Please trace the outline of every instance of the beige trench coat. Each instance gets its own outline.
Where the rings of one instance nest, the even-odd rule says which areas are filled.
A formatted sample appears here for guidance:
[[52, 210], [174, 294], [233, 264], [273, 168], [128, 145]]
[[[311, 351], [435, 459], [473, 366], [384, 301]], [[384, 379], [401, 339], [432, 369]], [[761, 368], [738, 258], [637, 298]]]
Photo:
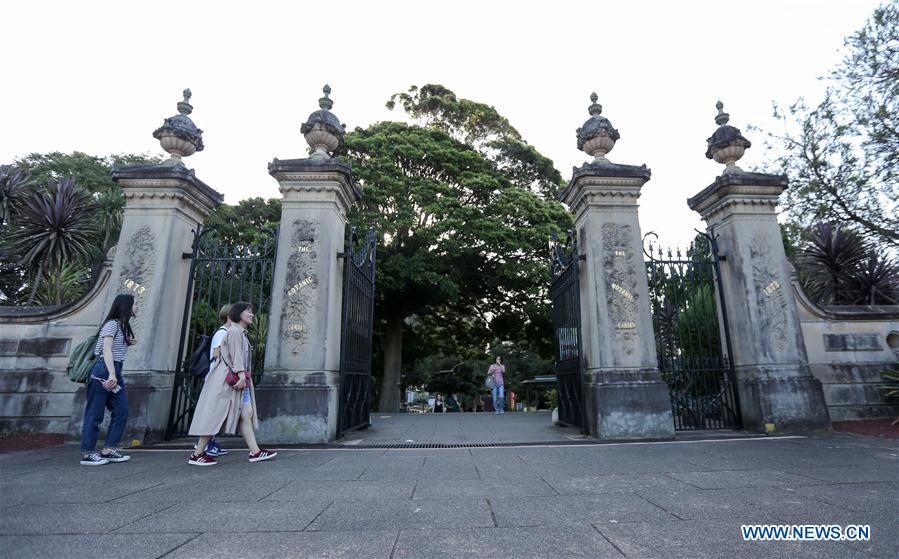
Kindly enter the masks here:
[[[230, 365], [233, 371], [240, 373], [250, 368], [250, 355], [249, 342], [244, 330], [234, 324], [228, 330], [221, 346], [220, 356], [206, 377], [189, 430], [189, 436], [213, 436], [223, 431], [227, 434], [237, 434], [241, 410], [241, 392], [226, 383], [225, 379]], [[256, 407], [255, 390], [251, 379], [248, 383], [250, 391], [253, 414], [252, 420], [254, 430], [259, 427]]]

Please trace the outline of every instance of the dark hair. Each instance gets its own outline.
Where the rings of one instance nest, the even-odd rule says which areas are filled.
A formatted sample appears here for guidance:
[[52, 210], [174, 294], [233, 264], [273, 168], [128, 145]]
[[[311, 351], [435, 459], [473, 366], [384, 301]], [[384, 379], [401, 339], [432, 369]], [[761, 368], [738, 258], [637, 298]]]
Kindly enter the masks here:
[[252, 304], [245, 302], [237, 302], [232, 305], [230, 310], [228, 316], [233, 323], [236, 324], [240, 323], [241, 319], [241, 314], [247, 309], [253, 310]]
[[498, 359], [500, 364], [504, 363], [503, 362], [503, 360], [502, 356], [496, 356], [496, 359]]
[[134, 301], [134, 296], [130, 294], [119, 294], [114, 299], [109, 312], [103, 322], [103, 324], [111, 320], [117, 321], [124, 335], [126, 344], [131, 345], [134, 334], [130, 324], [130, 319], [132, 316]]

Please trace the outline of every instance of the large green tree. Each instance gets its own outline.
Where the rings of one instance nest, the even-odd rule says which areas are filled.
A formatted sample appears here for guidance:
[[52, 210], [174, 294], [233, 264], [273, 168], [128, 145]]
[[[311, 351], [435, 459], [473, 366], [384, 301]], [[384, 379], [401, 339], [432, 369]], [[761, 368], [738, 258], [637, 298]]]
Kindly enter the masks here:
[[829, 83], [823, 102], [812, 107], [802, 98], [787, 109], [775, 111], [785, 124], [785, 132], [776, 138], [783, 170], [790, 175], [791, 185], [783, 199], [789, 220], [807, 230], [821, 221], [847, 225], [864, 237], [885, 247], [899, 248], [899, 130], [899, 0], [891, 0], [876, 9], [863, 28], [846, 39], [844, 60], [828, 77]]
[[265, 229], [275, 230], [279, 225], [281, 214], [281, 198], [264, 199], [260, 197], [255, 197], [242, 200], [235, 205], [221, 204], [212, 211], [206, 221], [205, 226], [215, 228], [214, 234], [223, 242], [233, 245], [250, 245], [259, 240], [264, 236], [271, 239], [272, 235], [265, 233]]
[[477, 150], [491, 161], [515, 185], [539, 193], [549, 200], [554, 201], [563, 183], [561, 175], [552, 162], [524, 140], [519, 132], [493, 107], [479, 102], [457, 97], [454, 92], [439, 84], [428, 84], [421, 87], [413, 86], [406, 92], [394, 94], [386, 105], [391, 111], [398, 105], [419, 124], [426, 127], [440, 129], [459, 141]]
[[[571, 217], [561, 204], [544, 199], [536, 180], [525, 180], [508, 169], [522, 166], [507, 166], [489, 154], [493, 142], [508, 136], [508, 123], [491, 108], [472, 102], [463, 103], [471, 119], [454, 114], [453, 119], [443, 118], [442, 109], [430, 111], [423, 105], [429, 101], [414, 94], [404, 98], [404, 107], [413, 117], [423, 119], [422, 125], [385, 121], [346, 135], [346, 155], [354, 161], [354, 173], [364, 187], [363, 203], [350, 219], [360, 227], [375, 223], [380, 235], [378, 262], [376, 317], [379, 324], [383, 373], [380, 394], [381, 411], [397, 409], [403, 358], [403, 336], [417, 324], [439, 324], [453, 341], [484, 349], [494, 336], [491, 324], [504, 325], [508, 335], [524, 332], [532, 316], [546, 315], [546, 243], [551, 234], [570, 227]], [[439, 91], [441, 99], [456, 99], [452, 92], [438, 86], [429, 86], [428, 91]], [[482, 126], [481, 113], [489, 124]]]

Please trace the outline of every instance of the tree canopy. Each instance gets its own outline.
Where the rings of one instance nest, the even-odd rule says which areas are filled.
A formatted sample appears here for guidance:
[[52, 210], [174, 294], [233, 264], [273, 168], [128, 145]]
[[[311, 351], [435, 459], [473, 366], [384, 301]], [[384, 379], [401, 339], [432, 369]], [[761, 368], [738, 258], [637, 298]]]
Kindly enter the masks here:
[[421, 87], [411, 86], [407, 92], [393, 94], [386, 106], [392, 110], [399, 103], [407, 114], [423, 126], [441, 130], [460, 142], [472, 147], [487, 158], [516, 186], [539, 193], [548, 200], [555, 201], [563, 181], [560, 173], [555, 168], [552, 161], [523, 140], [520, 134], [494, 107], [474, 101], [458, 98], [452, 91], [441, 85], [429, 84]]
[[808, 232], [818, 223], [824, 221], [848, 226], [864, 238], [886, 247], [899, 248], [899, 184], [896, 180], [899, 169], [899, 0], [891, 0], [876, 9], [863, 28], [846, 39], [844, 59], [828, 77], [829, 84], [823, 101], [812, 107], [802, 98], [785, 110], [778, 108], [775, 113], [785, 124], [785, 132], [775, 138], [782, 168], [791, 177], [791, 185], [783, 199], [788, 219]]
[[[458, 98], [443, 86], [427, 86], [398, 96], [411, 116], [422, 120], [422, 125], [385, 121], [347, 134], [345, 155], [353, 161], [354, 174], [363, 185], [364, 199], [350, 220], [362, 228], [374, 223], [379, 233], [376, 312], [384, 364], [380, 403], [382, 411], [397, 409], [404, 358], [420, 359], [438, 352], [447, 355], [484, 356], [490, 340], [526, 338], [529, 327], [548, 324], [546, 246], [551, 233], [563, 231], [571, 225], [571, 216], [560, 203], [546, 200], [530, 181], [524, 181], [510, 169], [519, 169], [517, 165], [503, 165], [494, 153], [493, 142], [505, 139], [521, 142], [517, 132], [491, 107]], [[403, 336], [408, 333], [416, 340], [415, 347], [404, 351]]]

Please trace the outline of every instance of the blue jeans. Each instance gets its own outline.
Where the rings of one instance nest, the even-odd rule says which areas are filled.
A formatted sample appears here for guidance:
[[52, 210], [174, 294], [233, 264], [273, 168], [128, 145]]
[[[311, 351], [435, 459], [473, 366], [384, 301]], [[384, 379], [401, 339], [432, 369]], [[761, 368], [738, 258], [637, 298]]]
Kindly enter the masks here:
[[505, 402], [504, 393], [504, 384], [498, 384], [493, 386], [492, 392], [493, 404], [495, 413], [500, 413], [503, 411]]
[[97, 359], [90, 372], [86, 389], [86, 404], [83, 423], [81, 442], [81, 453], [94, 453], [99, 433], [99, 426], [103, 421], [106, 409], [110, 410], [111, 414], [110, 424], [106, 434], [105, 447], [112, 448], [117, 447], [123, 433], [128, 417], [129, 410], [126, 392], [122, 377], [122, 362], [114, 362], [116, 378], [122, 389], [115, 393], [108, 391], [102, 386], [102, 382], [89, 377], [95, 376], [102, 379], [108, 379], [109, 375], [101, 354]]

